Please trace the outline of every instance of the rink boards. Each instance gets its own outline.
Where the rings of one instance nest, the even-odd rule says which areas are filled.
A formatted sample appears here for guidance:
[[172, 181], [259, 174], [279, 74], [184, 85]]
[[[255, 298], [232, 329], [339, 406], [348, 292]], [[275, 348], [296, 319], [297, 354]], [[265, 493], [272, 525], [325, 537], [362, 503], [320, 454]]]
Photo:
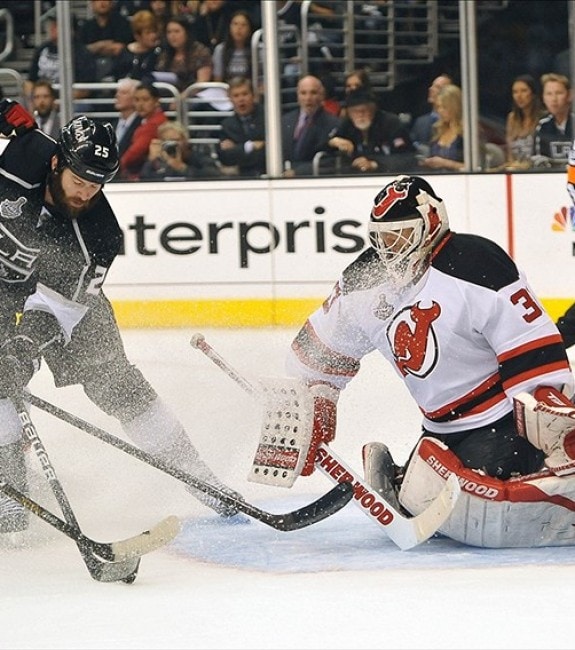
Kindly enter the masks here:
[[[327, 296], [342, 269], [366, 246], [366, 227], [373, 198], [391, 177], [344, 178], [109, 184], [105, 191], [118, 216], [124, 235], [124, 249], [107, 278], [107, 289], [122, 327], [173, 327], [210, 326], [255, 327], [275, 325], [288, 326], [297, 324]], [[445, 200], [452, 230], [487, 236], [501, 245], [526, 272], [533, 288], [554, 319], [575, 299], [574, 216], [566, 188], [565, 173], [451, 175], [426, 175], [439, 196]]]

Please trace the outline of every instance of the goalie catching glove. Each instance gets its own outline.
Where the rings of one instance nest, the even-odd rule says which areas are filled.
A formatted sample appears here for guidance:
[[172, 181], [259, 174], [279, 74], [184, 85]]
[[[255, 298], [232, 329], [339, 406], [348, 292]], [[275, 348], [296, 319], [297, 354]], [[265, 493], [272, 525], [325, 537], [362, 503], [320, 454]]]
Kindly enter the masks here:
[[328, 384], [316, 384], [309, 387], [302, 381], [290, 378], [260, 380], [266, 400], [258, 446], [248, 480], [283, 487], [291, 487], [298, 476], [308, 476], [313, 472], [319, 444], [331, 442], [335, 438], [336, 418], [336, 405], [340, 390]]
[[555, 388], [547, 386], [541, 386], [534, 391], [533, 395], [527, 392], [519, 393], [514, 399], [514, 412], [517, 429], [519, 434], [528, 439], [530, 443], [546, 454], [545, 464], [554, 474], [559, 476], [575, 473], [575, 404]]
[[0, 102], [0, 133], [6, 137], [20, 136], [27, 132], [38, 128], [36, 122], [31, 114], [19, 103], [10, 99], [5, 99]]

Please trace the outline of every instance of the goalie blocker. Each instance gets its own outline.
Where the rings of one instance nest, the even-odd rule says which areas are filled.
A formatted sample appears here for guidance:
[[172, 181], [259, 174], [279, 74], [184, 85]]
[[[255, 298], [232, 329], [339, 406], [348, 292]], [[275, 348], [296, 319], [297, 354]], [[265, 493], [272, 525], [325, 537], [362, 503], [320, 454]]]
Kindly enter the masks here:
[[518, 433], [529, 440], [531, 444], [545, 453], [545, 465], [556, 475], [561, 476], [575, 473], [575, 405], [562, 393], [552, 387], [542, 386], [535, 390], [533, 395], [527, 392], [519, 393], [514, 399], [514, 415]]
[[558, 477], [546, 468], [535, 474], [502, 480], [490, 477], [479, 471], [464, 467], [459, 459], [442, 442], [430, 437], [424, 437], [419, 442], [412, 456], [399, 492], [399, 500], [402, 506], [415, 515], [423, 511], [439, 493], [451, 475], [456, 474], [461, 488], [461, 493], [453, 511], [445, 523], [439, 527], [439, 532], [454, 540], [473, 546], [492, 548], [520, 547], [565, 546], [575, 544], [575, 476]]

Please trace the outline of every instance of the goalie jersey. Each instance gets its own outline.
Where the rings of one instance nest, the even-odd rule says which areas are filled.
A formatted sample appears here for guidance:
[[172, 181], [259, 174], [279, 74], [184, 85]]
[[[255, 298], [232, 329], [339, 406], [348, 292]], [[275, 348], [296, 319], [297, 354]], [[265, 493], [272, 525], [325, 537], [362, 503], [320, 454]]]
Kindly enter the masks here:
[[379, 256], [373, 248], [366, 249], [345, 270], [324, 304], [310, 316], [293, 341], [287, 362], [288, 373], [310, 382], [326, 382], [342, 390], [359, 371], [361, 359], [376, 349], [391, 363], [420, 408], [425, 429], [433, 433], [446, 434], [485, 426], [512, 412], [512, 397], [522, 391], [531, 391], [543, 383], [559, 389], [566, 385], [572, 395], [573, 378], [560, 334], [538, 300], [523, 274], [508, 255], [494, 242], [476, 235], [449, 232], [436, 249], [430, 267], [416, 283], [402, 293], [394, 295], [386, 288]]

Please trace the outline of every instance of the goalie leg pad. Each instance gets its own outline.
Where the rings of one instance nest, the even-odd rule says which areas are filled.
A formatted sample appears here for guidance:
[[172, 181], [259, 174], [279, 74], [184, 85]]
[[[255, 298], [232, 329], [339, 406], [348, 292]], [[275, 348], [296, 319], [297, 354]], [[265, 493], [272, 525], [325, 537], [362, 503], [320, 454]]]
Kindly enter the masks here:
[[489, 548], [503, 548], [575, 545], [575, 476], [558, 477], [546, 470], [531, 475], [503, 480], [490, 477], [479, 471], [464, 467], [458, 457], [437, 439], [425, 437], [421, 439], [413, 454], [402, 483], [399, 498], [400, 504], [415, 516], [423, 511], [437, 495], [451, 473], [455, 473], [459, 481], [462, 491], [453, 512], [439, 531], [452, 539], [468, 545]]
[[575, 405], [562, 393], [552, 387], [539, 387], [532, 395], [526, 392], [520, 393], [514, 397], [514, 414], [518, 432], [537, 448], [542, 450], [546, 454], [545, 465], [558, 476], [575, 473]]

